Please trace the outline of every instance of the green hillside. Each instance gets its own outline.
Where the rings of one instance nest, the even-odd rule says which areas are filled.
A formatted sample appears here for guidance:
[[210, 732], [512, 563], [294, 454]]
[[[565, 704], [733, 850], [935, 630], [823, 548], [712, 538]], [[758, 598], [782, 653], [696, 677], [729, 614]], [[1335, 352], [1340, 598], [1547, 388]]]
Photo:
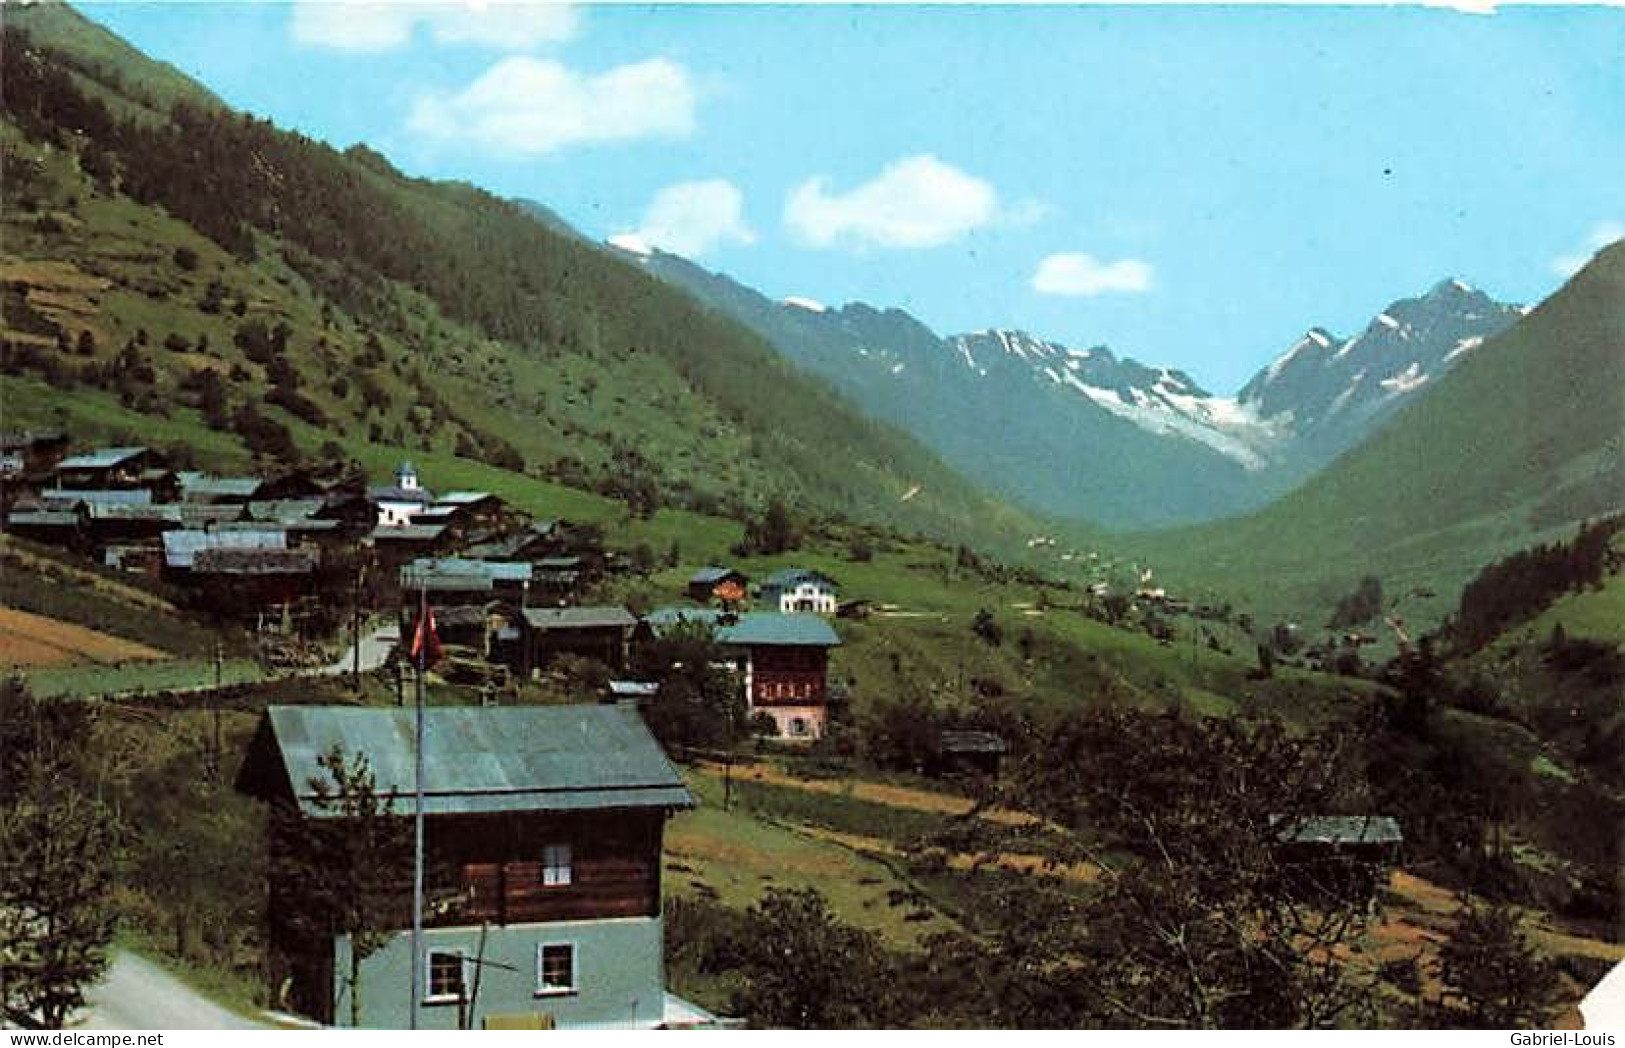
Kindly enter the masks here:
[[1261, 606], [1280, 612], [1320, 613], [1368, 572], [1382, 578], [1391, 593], [1418, 586], [1431, 591], [1406, 610], [1415, 618], [1437, 619], [1477, 566], [1515, 549], [1572, 532], [1576, 523], [1625, 505], [1625, 245], [1606, 249], [1567, 285], [1503, 335], [1489, 341], [1370, 440], [1348, 453], [1301, 488], [1254, 515], [1201, 527], [1142, 536], [1138, 546], [1173, 584], [1193, 581], [1255, 594]]
[[8, 10], [4, 64], [7, 111], [0, 132], [9, 177], [4, 210], [6, 372], [47, 379], [65, 402], [90, 389], [107, 390], [140, 415], [176, 417], [193, 408], [214, 431], [242, 434], [255, 450], [276, 456], [291, 450], [274, 427], [289, 427], [306, 455], [332, 441], [346, 455], [374, 445], [471, 459], [636, 501], [743, 517], [780, 496], [810, 515], [846, 515], [966, 538], [1010, 550], [1038, 525], [975, 489], [908, 437], [863, 418], [826, 385], [800, 374], [755, 335], [609, 254], [472, 186], [408, 179], [365, 146], [343, 152], [220, 108], [202, 89], [181, 90], [173, 70], [148, 62], [100, 30], [70, 31], [83, 20], [56, 4]]

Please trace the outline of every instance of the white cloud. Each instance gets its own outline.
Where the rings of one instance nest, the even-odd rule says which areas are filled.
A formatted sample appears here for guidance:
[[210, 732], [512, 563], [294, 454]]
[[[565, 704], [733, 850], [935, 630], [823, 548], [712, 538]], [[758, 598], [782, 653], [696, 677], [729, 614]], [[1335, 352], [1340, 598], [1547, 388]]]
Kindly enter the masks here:
[[289, 28], [296, 43], [341, 50], [366, 52], [390, 50], [407, 45], [421, 25], [440, 43], [473, 45], [511, 51], [522, 51], [572, 38], [578, 27], [577, 9], [566, 3], [505, 2], [501, 0], [467, 0], [461, 3], [379, 2], [372, 0], [299, 0], [293, 6]]
[[552, 60], [515, 57], [502, 60], [462, 90], [446, 95], [427, 94], [419, 98], [408, 119], [408, 130], [443, 144], [464, 143], [515, 156], [540, 156], [567, 146], [653, 138], [680, 139], [693, 131], [696, 92], [686, 68], [665, 59], [653, 59], [617, 67], [596, 75], [582, 74]]
[[1576, 274], [1589, 262], [1596, 252], [1613, 243], [1625, 238], [1625, 224], [1617, 220], [1605, 220], [1596, 224], [1586, 238], [1582, 248], [1572, 253], [1562, 255], [1552, 260], [1551, 268], [1554, 273], [1566, 279]]
[[674, 184], [661, 189], [646, 209], [639, 228], [610, 238], [610, 242], [627, 250], [646, 254], [651, 247], [686, 257], [697, 258], [720, 246], [731, 244], [748, 245], [755, 242], [756, 234], [744, 219], [742, 193], [729, 181], [717, 179]]
[[887, 248], [926, 248], [948, 243], [1001, 218], [998, 194], [991, 184], [926, 154], [897, 160], [885, 167], [875, 179], [842, 193], [831, 193], [827, 177], [814, 177], [793, 188], [787, 199], [783, 218], [790, 231], [802, 242], [813, 247], [830, 247], [840, 243]]
[[1107, 293], [1142, 293], [1151, 289], [1153, 272], [1150, 262], [1132, 259], [1103, 262], [1086, 253], [1070, 252], [1050, 255], [1040, 262], [1032, 279], [1032, 287], [1039, 293], [1075, 297], [1087, 297]]

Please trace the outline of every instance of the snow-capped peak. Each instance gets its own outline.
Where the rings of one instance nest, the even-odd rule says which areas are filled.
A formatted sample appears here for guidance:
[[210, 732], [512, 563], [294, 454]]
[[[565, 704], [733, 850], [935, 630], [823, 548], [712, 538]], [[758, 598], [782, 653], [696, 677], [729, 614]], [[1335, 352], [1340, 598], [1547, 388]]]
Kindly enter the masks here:
[[782, 300], [784, 305], [816, 313], [827, 313], [828, 307], [819, 301], [803, 296], [788, 296]]

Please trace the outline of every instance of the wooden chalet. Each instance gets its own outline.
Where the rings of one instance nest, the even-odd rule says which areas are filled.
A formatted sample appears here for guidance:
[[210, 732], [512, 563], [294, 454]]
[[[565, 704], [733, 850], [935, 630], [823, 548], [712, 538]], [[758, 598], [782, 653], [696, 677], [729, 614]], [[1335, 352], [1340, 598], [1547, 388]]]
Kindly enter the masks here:
[[620, 606], [595, 607], [525, 608], [522, 613], [518, 670], [527, 678], [537, 670], [544, 668], [562, 653], [594, 659], [616, 669], [625, 667], [629, 640], [638, 620], [625, 608]]
[[429, 510], [446, 512], [469, 533], [498, 531], [506, 525], [508, 514], [506, 505], [501, 498], [490, 493], [474, 491], [459, 491], [438, 495]]
[[99, 489], [140, 487], [144, 476], [149, 470], [162, 468], [162, 459], [155, 453], [144, 446], [102, 448], [65, 458], [58, 462], [55, 469], [55, 479], [59, 488]]
[[378, 527], [372, 530], [371, 539], [377, 560], [385, 579], [393, 581], [399, 568], [415, 559], [434, 555], [447, 547], [447, 539], [444, 527], [412, 526]]
[[163, 571], [165, 576], [173, 581], [184, 582], [191, 581], [198, 556], [205, 550], [283, 550], [288, 548], [288, 536], [286, 530], [264, 526], [253, 527], [224, 530], [178, 529], [164, 532], [161, 537], [163, 549]]
[[703, 603], [715, 600], [732, 605], [740, 604], [748, 595], [749, 578], [742, 572], [732, 568], [717, 566], [706, 566], [696, 571], [689, 579], [686, 590], [690, 598]]
[[8, 534], [42, 543], [80, 551], [88, 549], [88, 536], [86, 528], [86, 513], [82, 506], [72, 510], [15, 509], [6, 515], [5, 530]]
[[1008, 746], [1000, 736], [991, 732], [974, 730], [943, 730], [940, 734], [928, 771], [935, 775], [974, 775], [997, 777], [1003, 756], [1008, 752]]
[[398, 582], [404, 603], [412, 604], [420, 592], [435, 606], [487, 601], [494, 599], [506, 599], [523, 606], [527, 601], [533, 569], [529, 564], [477, 560], [468, 558], [419, 558], [399, 567]]
[[185, 502], [212, 504], [246, 505], [258, 498], [265, 483], [264, 478], [249, 476], [222, 477], [194, 471], [183, 471], [177, 474], [180, 498]]
[[1279, 815], [1270, 816], [1268, 831], [1279, 861], [1299, 893], [1308, 898], [1327, 893], [1345, 896], [1349, 893], [1372, 896], [1384, 881], [1388, 870], [1400, 861], [1404, 835], [1397, 819], [1381, 815]]
[[290, 625], [294, 605], [311, 595], [319, 560], [315, 551], [305, 548], [204, 548], [195, 552], [190, 576], [206, 590], [211, 608], [216, 612], [264, 627], [279, 617], [285, 629]]
[[816, 615], [755, 612], [734, 615], [707, 609], [667, 608], [650, 613], [646, 621], [656, 635], [687, 621], [710, 626], [717, 642], [729, 653], [741, 675], [748, 705], [753, 712], [767, 712], [777, 724], [781, 737], [808, 741], [822, 736], [828, 721], [828, 708], [832, 697], [828, 673], [830, 651], [842, 642], [828, 622]]
[[[595, 704], [545, 707], [431, 707], [424, 711], [425, 922], [417, 1028], [446, 1030], [518, 1025], [655, 1027], [705, 1014], [666, 993], [663, 983], [661, 898], [662, 840], [666, 817], [696, 802], [633, 708]], [[237, 780], [237, 790], [272, 804], [270, 855], [298, 855], [316, 821], [340, 817], [318, 785], [332, 781], [317, 760], [335, 746], [368, 761], [379, 793], [404, 823], [414, 805], [414, 712], [409, 709], [273, 705], [263, 716]], [[325, 1023], [350, 1023], [349, 936], [319, 934], [297, 920], [298, 884], [273, 863], [269, 911], [269, 974], [272, 988], [288, 986], [286, 1005]], [[398, 930], [362, 963], [360, 1026], [397, 1029], [411, 1025], [411, 850], [403, 849], [403, 866], [386, 873], [385, 925]]]
[[534, 521], [521, 529], [498, 537], [484, 540], [468, 549], [467, 556], [484, 559], [502, 561], [535, 561], [558, 554], [563, 549], [559, 522], [555, 520]]

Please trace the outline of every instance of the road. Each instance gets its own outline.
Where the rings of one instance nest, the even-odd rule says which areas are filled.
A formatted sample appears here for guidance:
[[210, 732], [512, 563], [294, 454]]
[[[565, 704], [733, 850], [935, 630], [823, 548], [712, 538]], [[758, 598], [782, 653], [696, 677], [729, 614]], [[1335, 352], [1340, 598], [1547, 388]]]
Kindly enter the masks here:
[[[399, 627], [392, 623], [376, 627], [360, 637], [361, 672], [366, 673], [381, 667], [385, 662], [391, 650], [399, 639]], [[346, 647], [338, 660], [331, 664], [308, 671], [308, 675], [335, 676], [350, 673], [354, 666], [355, 644]]]
[[141, 957], [123, 950], [115, 950], [105, 978], [87, 993], [87, 1006], [72, 1025], [81, 1030], [251, 1029], [270, 1028], [226, 1009], [205, 997], [173, 975]]

